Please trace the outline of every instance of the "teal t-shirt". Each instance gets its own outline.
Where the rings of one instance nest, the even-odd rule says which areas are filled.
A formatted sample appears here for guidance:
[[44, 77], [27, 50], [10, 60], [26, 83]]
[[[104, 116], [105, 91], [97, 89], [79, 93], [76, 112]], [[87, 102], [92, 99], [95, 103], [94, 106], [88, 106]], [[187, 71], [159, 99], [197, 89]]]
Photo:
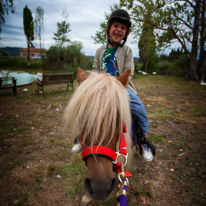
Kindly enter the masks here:
[[116, 52], [117, 48], [115, 47], [116, 48], [111, 48], [107, 47], [106, 51], [103, 56], [102, 63], [102, 71], [107, 72], [105, 73], [110, 73], [112, 76], [119, 77], [118, 66], [117, 68]]

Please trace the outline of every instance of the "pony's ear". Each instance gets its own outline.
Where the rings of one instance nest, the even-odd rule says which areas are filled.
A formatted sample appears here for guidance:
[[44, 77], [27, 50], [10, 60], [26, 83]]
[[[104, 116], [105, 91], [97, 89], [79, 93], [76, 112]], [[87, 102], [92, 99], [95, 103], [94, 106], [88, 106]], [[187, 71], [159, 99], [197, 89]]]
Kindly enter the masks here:
[[120, 81], [125, 88], [128, 86], [129, 78], [131, 71], [131, 69], [128, 69], [124, 71], [117, 79], [119, 81]]
[[79, 85], [85, 80], [86, 80], [87, 77], [84, 71], [85, 70], [80, 69], [82, 68], [77, 68], [77, 73], [78, 71], [77, 76], [77, 81]]

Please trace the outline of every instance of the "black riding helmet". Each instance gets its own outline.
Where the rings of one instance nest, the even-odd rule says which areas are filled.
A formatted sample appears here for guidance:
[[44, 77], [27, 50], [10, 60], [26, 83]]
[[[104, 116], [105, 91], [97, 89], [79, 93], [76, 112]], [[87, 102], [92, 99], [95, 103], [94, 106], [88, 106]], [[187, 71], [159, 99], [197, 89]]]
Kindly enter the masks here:
[[[120, 20], [121, 22], [125, 22], [129, 27], [130, 29], [131, 25], [130, 17], [128, 13], [128, 12], [123, 9], [118, 9], [114, 11], [113, 11], [109, 18], [108, 22], [106, 23], [108, 24], [113, 20]], [[120, 46], [123, 46], [126, 41], [127, 41], [127, 37], [126, 36], [123, 40], [123, 43], [120, 44]], [[108, 39], [108, 43], [112, 44], [113, 46], [113, 41], [112, 43], [109, 37], [109, 33], [107, 32]]]
[[113, 11], [109, 18], [109, 20], [108, 20], [107, 24], [113, 19], [119, 19], [127, 22], [130, 28], [131, 26], [130, 17], [128, 13], [128, 12], [123, 9], [118, 9], [114, 11]]

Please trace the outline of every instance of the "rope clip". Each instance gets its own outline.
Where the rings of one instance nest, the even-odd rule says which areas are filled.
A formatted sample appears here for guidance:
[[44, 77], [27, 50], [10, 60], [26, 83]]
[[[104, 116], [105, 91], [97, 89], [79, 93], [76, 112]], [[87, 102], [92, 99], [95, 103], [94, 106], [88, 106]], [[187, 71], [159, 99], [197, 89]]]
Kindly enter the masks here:
[[121, 171], [122, 172], [118, 173], [118, 178], [120, 182], [118, 185], [117, 189], [117, 193], [116, 198], [117, 198], [122, 195], [122, 194], [126, 196], [127, 195], [127, 191], [125, 190], [124, 186], [128, 187], [129, 186], [129, 182], [127, 177], [126, 176], [124, 172], [124, 166], [122, 163], [121, 167]]

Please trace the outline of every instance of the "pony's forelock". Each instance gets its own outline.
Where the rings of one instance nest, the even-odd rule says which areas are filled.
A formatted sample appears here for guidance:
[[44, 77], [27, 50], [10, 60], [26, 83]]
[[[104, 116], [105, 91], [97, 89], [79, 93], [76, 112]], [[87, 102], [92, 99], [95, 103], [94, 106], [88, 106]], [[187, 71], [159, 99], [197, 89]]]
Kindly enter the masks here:
[[[120, 82], [114, 77], [109, 74], [104, 73], [100, 73], [90, 72], [88, 77], [77, 89], [66, 108], [64, 119], [67, 125], [69, 125], [71, 129], [77, 130], [78, 127], [80, 132], [81, 132], [83, 144], [85, 143], [85, 138], [89, 136], [92, 145], [96, 144], [97, 141], [99, 145], [109, 136], [111, 140], [114, 135], [116, 131], [121, 131], [124, 122], [125, 122], [129, 131], [131, 126], [131, 119], [128, 94], [126, 90]], [[131, 148], [131, 138], [127, 137], [128, 150]]]

